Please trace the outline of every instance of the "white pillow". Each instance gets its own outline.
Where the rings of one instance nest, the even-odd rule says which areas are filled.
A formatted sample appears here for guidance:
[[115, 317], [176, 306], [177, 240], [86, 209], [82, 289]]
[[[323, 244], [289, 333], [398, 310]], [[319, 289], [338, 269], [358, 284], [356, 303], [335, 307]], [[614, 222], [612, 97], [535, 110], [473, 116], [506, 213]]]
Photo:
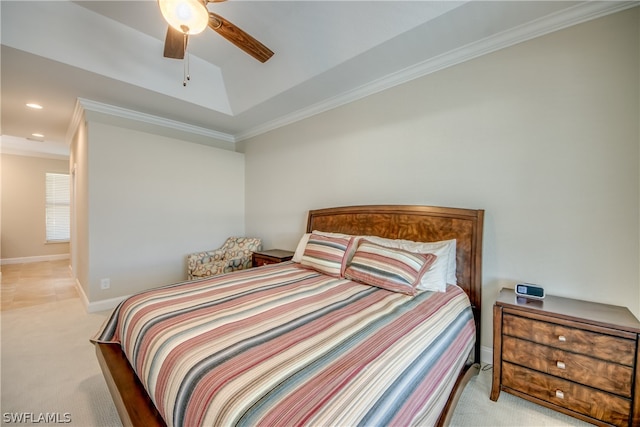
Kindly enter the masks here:
[[370, 236], [366, 239], [384, 246], [403, 249], [415, 253], [432, 253], [438, 257], [436, 261], [423, 276], [420, 283], [417, 287], [420, 290], [435, 290], [445, 292], [447, 284], [457, 284], [456, 273], [456, 239], [436, 242], [419, 242], [397, 239], [390, 239], [373, 236]]
[[295, 262], [300, 263], [301, 260], [303, 255], [311, 233], [305, 233], [301, 238], [297, 246], [291, 261]]

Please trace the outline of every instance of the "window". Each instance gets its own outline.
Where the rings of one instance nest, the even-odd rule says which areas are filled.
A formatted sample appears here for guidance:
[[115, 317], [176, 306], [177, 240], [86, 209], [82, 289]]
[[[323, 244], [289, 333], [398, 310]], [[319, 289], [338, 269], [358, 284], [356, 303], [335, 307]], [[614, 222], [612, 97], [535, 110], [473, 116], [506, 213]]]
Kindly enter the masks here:
[[46, 242], [65, 242], [70, 240], [70, 179], [69, 174], [51, 173], [46, 173]]

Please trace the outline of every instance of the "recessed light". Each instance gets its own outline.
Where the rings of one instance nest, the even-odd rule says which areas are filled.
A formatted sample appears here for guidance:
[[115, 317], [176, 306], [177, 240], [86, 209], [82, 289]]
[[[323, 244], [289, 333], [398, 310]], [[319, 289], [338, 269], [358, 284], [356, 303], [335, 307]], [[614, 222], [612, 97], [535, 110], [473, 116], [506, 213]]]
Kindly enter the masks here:
[[26, 106], [33, 109], [43, 109], [43, 106], [40, 105], [36, 103], [27, 103]]
[[44, 135], [39, 133], [32, 133], [32, 136], [39, 138], [44, 138]]

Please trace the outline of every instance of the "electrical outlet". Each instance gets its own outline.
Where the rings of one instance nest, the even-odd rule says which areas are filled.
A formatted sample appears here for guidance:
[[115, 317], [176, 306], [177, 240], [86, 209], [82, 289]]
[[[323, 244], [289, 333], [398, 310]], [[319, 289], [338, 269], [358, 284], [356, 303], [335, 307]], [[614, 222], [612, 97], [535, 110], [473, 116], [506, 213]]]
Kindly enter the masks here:
[[101, 289], [105, 290], [110, 288], [110, 279], [108, 278], [104, 278], [100, 280]]

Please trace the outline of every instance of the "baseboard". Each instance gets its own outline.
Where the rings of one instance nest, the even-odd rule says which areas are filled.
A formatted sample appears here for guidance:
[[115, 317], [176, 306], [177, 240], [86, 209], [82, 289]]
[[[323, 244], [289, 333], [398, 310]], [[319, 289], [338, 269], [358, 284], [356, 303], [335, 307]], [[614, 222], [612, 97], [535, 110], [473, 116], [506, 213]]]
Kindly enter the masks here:
[[63, 260], [70, 259], [70, 254], [68, 253], [66, 254], [47, 255], [39, 256], [24, 257], [14, 258], [8, 258], [0, 259], [0, 265], [18, 264], [27, 263]]
[[481, 346], [480, 351], [480, 359], [482, 364], [493, 364], [493, 349], [490, 347], [485, 346]]
[[75, 286], [78, 293], [80, 297], [82, 303], [85, 308], [85, 311], [89, 312], [88, 311], [89, 301], [83, 288], [77, 278], [76, 278], [75, 282]]
[[129, 295], [125, 296], [108, 299], [92, 302], [90, 302], [80, 282], [76, 278], [76, 287], [80, 296], [81, 301], [87, 313], [92, 313], [114, 309], [117, 305], [125, 299], [129, 297]]
[[103, 311], [112, 310], [120, 304], [123, 300], [127, 299], [130, 295], [119, 297], [103, 300], [92, 302], [90, 302], [86, 308], [87, 312], [91, 313]]

